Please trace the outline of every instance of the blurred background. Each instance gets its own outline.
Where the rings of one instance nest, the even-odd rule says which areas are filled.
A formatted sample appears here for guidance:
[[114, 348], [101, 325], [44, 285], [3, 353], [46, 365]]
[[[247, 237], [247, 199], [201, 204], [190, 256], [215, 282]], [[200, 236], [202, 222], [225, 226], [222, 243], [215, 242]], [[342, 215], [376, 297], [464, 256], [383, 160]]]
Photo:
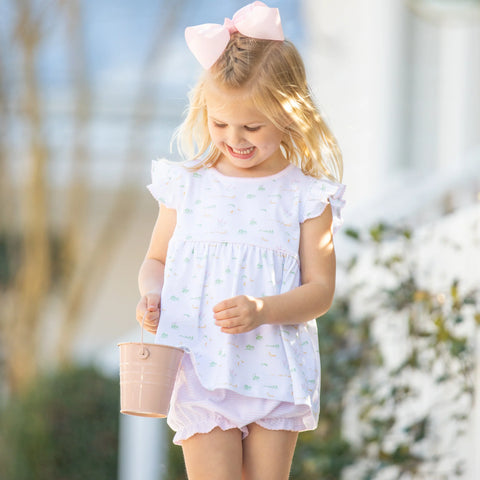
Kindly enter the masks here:
[[[172, 447], [165, 421], [118, 416], [118, 342], [139, 340], [140, 332], [134, 313], [138, 298], [137, 271], [145, 253], [158, 207], [147, 191], [151, 160], [160, 157], [179, 158], [169, 147], [173, 130], [182, 120], [188, 93], [201, 70], [182, 38], [185, 26], [208, 22], [221, 23], [249, 1], [168, 0], [0, 0], [0, 477], [5, 480], [98, 478], [159, 480], [185, 478], [179, 447]], [[322, 355], [322, 410], [319, 430], [301, 435], [292, 473], [294, 479], [480, 479], [480, 413], [475, 391], [479, 391], [480, 141], [480, 0], [271, 0], [267, 4], [280, 9], [284, 31], [303, 55], [314, 94], [344, 152], [347, 204], [344, 229], [337, 236], [338, 277], [337, 298], [330, 313], [318, 320]]]

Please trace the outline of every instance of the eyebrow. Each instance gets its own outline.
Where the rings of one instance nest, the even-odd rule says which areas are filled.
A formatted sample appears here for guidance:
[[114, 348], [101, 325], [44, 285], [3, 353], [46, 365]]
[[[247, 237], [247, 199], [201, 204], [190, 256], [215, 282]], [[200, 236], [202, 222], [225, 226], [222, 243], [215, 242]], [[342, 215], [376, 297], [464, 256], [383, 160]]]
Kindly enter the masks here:
[[[246, 123], [241, 126], [253, 126], [251, 125], [257, 126], [261, 126], [266, 125], [266, 123], [261, 121], [251, 121], [253, 122]], [[212, 116], [208, 116], [209, 119], [217, 123], [223, 124], [227, 124], [229, 123]]]

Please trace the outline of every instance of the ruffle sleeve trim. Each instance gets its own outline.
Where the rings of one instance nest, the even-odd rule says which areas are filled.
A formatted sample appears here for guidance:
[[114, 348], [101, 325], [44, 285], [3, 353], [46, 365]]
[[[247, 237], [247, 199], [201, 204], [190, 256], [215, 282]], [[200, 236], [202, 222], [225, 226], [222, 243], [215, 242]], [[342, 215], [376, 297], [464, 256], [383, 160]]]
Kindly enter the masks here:
[[335, 232], [343, 223], [342, 210], [345, 204], [345, 200], [343, 198], [346, 187], [344, 184], [331, 181], [327, 179], [314, 179], [311, 184], [304, 201], [302, 210], [300, 213], [300, 219], [301, 223], [308, 219], [317, 217], [322, 214], [328, 203], [331, 205], [333, 221], [333, 231]]
[[186, 171], [180, 164], [163, 159], [153, 160], [151, 166], [151, 175], [152, 183], [146, 186], [155, 199], [161, 204], [163, 204], [168, 208], [177, 209], [184, 189], [184, 176]]

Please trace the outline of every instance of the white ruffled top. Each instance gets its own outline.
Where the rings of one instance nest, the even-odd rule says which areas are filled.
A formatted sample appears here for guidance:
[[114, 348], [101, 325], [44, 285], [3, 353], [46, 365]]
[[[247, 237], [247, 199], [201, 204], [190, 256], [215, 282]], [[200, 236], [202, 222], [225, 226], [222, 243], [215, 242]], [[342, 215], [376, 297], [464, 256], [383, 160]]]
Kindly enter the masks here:
[[206, 389], [229, 389], [249, 397], [267, 398], [307, 405], [311, 407], [311, 428], [315, 428], [319, 413], [320, 364], [316, 323], [314, 319], [297, 325], [264, 325], [250, 332], [235, 335], [222, 333], [214, 321], [212, 309], [218, 302], [237, 295], [268, 296], [284, 293], [300, 285], [299, 244], [300, 226], [305, 220], [320, 216], [329, 202], [332, 208], [334, 231], [342, 222], [341, 213], [345, 185], [307, 176], [296, 166], [290, 165], [278, 173], [267, 177], [227, 177], [212, 167], [193, 171], [180, 164], [159, 160], [152, 163], [152, 183], [147, 187], [158, 202], [177, 211], [177, 225], [168, 246], [161, 303], [161, 316], [155, 342], [184, 348], [189, 353], [200, 381]]

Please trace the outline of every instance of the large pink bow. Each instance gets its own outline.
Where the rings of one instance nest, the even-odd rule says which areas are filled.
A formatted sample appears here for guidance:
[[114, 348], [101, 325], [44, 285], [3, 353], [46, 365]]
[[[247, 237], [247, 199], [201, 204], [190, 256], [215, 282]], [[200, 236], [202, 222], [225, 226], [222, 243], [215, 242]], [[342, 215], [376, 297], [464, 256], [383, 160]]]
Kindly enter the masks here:
[[246, 36], [257, 39], [276, 40], [283, 41], [284, 37], [279, 12], [277, 8], [271, 8], [260, 1], [256, 1], [237, 11], [231, 20], [226, 18], [223, 25], [210, 23], [195, 26], [187, 27], [185, 31], [185, 38], [188, 46], [203, 68], [208, 69], [217, 61], [228, 44], [231, 34], [237, 31]]

